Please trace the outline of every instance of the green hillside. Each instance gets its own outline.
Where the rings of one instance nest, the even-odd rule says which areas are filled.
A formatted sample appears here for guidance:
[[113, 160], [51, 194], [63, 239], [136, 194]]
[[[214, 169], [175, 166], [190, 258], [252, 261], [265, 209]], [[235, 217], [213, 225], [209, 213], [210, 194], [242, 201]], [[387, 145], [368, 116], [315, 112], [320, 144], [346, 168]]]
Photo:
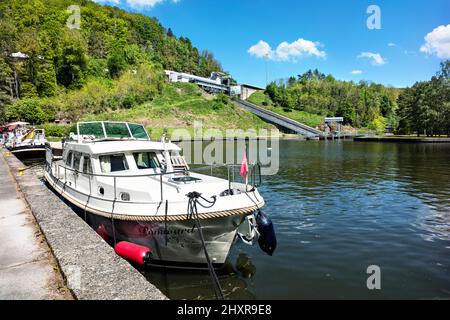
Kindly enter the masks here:
[[[215, 98], [206, 96], [196, 87], [190, 84], [168, 85], [163, 71], [167, 69], [207, 76], [216, 71], [223, 71], [219, 63], [208, 50], [198, 51], [188, 38], [175, 36], [170, 29], [165, 29], [156, 19], [107, 6], [102, 6], [86, 0], [12, 0], [0, 2], [0, 118], [0, 122], [22, 120], [37, 124], [51, 123], [56, 119], [82, 120], [101, 119], [136, 121], [144, 123], [155, 132], [175, 128], [192, 126], [194, 121], [203, 121], [204, 127], [223, 129], [227, 128], [272, 127], [248, 112], [236, 109], [225, 96]], [[70, 29], [66, 24], [72, 13], [66, 10], [70, 5], [78, 5], [80, 9], [81, 24], [80, 29]], [[45, 125], [49, 132], [55, 135], [62, 135], [66, 128], [56, 128], [50, 125]], [[13, 58], [11, 54], [22, 52], [22, 59]]]

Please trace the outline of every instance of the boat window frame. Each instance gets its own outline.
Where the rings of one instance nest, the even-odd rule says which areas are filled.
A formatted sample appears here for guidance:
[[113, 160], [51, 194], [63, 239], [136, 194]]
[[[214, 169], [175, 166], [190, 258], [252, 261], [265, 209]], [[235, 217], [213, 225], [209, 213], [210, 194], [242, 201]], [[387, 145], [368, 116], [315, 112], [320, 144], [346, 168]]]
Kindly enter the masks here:
[[[118, 153], [108, 154], [103, 154], [98, 156], [100, 167], [101, 172], [108, 175], [111, 174], [123, 172], [126, 172], [130, 170], [130, 166], [128, 162], [127, 155], [126, 153], [122, 152]], [[103, 166], [102, 165], [102, 158], [105, 157], [109, 157], [110, 161], [109, 162], [110, 168], [111, 166], [111, 157], [115, 157], [113, 156], [122, 156], [124, 161], [124, 170], [114, 171], [113, 172], [111, 167], [109, 171], [110, 172], [105, 171]]]
[[[158, 157], [158, 155], [156, 151], [152, 151], [148, 150], [150, 151], [142, 151], [132, 152], [132, 158], [133, 158], [137, 169], [140, 170], [157, 170], [162, 168], [161, 162], [160, 161]], [[154, 161], [156, 165], [156, 167], [153, 167], [151, 166], [147, 168], [140, 168], [138, 164], [137, 157], [139, 154], [150, 154], [152, 155], [151, 165]]]
[[[73, 160], [73, 151], [71, 150], [69, 150], [67, 154], [65, 162], [64, 162], [66, 166], [70, 166], [68, 167], [72, 168]], [[69, 157], [70, 159], [70, 163], [68, 163]]]
[[[78, 172], [80, 172], [81, 162], [81, 158], [82, 160], [83, 154], [81, 152], [77, 151], [73, 151], [72, 164], [72, 168]], [[78, 163], [78, 164], [76, 167], [77, 157], [78, 156], [79, 156]]]
[[[82, 155], [82, 159], [81, 172], [85, 175], [89, 175], [89, 176], [93, 174], [92, 165], [92, 159], [90, 155], [88, 154], [84, 154]], [[85, 168], [86, 162], [89, 162], [89, 166], [87, 171], [85, 171]], [[85, 160], [88, 159], [88, 161]]]

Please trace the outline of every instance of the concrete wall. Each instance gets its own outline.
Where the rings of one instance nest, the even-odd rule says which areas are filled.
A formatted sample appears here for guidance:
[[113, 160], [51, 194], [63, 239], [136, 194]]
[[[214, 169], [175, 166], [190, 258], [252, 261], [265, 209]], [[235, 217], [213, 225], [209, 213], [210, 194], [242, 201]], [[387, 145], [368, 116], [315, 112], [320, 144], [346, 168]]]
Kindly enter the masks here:
[[240, 98], [241, 100], [245, 100], [249, 98], [252, 94], [258, 91], [257, 89], [250, 88], [245, 86], [241, 86], [241, 93]]
[[[33, 174], [27, 171], [22, 175], [18, 173], [18, 168], [25, 168], [24, 164], [12, 155], [5, 158], [22, 192], [58, 263], [62, 273], [67, 281], [67, 285], [77, 299], [88, 300], [161, 300], [168, 299], [155, 286], [150, 283], [134, 268], [126, 261], [116, 255], [113, 249], [105, 242], [61, 200], [53, 193]], [[0, 149], [3, 157], [6, 153], [5, 149]]]

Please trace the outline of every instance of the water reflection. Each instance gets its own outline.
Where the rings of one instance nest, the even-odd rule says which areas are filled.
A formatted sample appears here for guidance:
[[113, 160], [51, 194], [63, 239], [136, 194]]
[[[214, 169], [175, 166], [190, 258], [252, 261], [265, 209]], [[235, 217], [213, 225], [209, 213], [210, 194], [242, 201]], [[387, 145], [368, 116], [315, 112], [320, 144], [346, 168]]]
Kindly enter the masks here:
[[[204, 300], [215, 299], [213, 287], [209, 273], [206, 271], [195, 271], [154, 268], [148, 268], [140, 270], [151, 282], [159, 287], [163, 293], [173, 299]], [[246, 254], [240, 254], [234, 265], [229, 259], [222, 269], [217, 271], [218, 276], [224, 295], [225, 299], [235, 300], [238, 299], [252, 300], [256, 299], [255, 295], [249, 291], [247, 283], [244, 279], [251, 279], [256, 272], [256, 268], [249, 258]]]
[[[230, 273], [220, 274], [228, 298], [293, 299], [328, 298], [332, 299], [423, 298], [450, 298], [450, 145], [428, 145], [338, 142], [312, 142], [282, 141], [280, 145], [282, 156], [278, 175], [267, 177], [261, 190], [267, 204], [265, 211], [274, 221], [280, 246], [274, 257], [266, 256], [256, 248], [237, 244], [231, 255]], [[213, 298], [211, 285], [208, 274], [198, 276], [170, 274], [167, 286], [169, 296], [180, 298]], [[383, 290], [379, 292], [368, 291], [365, 284], [367, 279], [366, 268], [373, 264], [379, 265], [383, 272]]]

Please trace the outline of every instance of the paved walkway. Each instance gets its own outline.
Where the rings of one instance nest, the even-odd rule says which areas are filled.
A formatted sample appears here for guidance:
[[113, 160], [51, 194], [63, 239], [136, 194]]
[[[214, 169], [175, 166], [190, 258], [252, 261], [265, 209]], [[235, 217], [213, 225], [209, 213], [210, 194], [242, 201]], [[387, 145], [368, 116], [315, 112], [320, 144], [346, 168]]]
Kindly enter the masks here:
[[71, 294], [66, 290], [61, 276], [57, 270], [55, 261], [45, 240], [39, 230], [33, 216], [17, 188], [16, 182], [10, 174], [8, 165], [0, 152], [0, 281], [0, 300], [33, 299], [72, 299]]

